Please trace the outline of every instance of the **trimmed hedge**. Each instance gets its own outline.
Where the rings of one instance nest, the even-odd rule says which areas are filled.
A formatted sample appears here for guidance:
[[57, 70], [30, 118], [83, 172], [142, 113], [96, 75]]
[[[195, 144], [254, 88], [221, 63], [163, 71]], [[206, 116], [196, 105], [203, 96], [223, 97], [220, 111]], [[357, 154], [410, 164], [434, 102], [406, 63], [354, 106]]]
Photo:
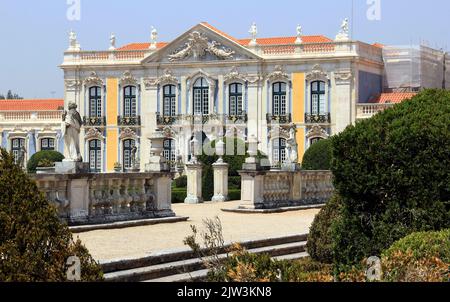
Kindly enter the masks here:
[[28, 162], [27, 167], [28, 172], [31, 173], [36, 173], [36, 168], [38, 167], [39, 163], [44, 161], [44, 160], [53, 162], [53, 163], [57, 162], [61, 162], [63, 161], [65, 157], [60, 153], [56, 151], [41, 151], [36, 153], [32, 156]]
[[342, 216], [334, 223], [333, 234], [335, 241], [335, 262], [339, 264], [354, 264], [368, 256], [377, 256], [396, 241], [414, 232], [439, 230], [450, 227], [450, 144], [450, 92], [441, 90], [425, 90], [413, 98], [380, 113], [370, 119], [359, 122], [332, 138], [333, 150], [332, 170], [334, 175], [334, 185], [343, 202]]
[[398, 282], [403, 282], [450, 281], [450, 229], [437, 232], [426, 232], [414, 233], [396, 242], [387, 250], [383, 253], [382, 262], [385, 281]]
[[228, 196], [228, 200], [232, 201], [236, 201], [241, 200], [241, 190], [239, 189], [229, 189]]
[[172, 188], [172, 202], [173, 204], [178, 203], [184, 203], [185, 200], [187, 196], [187, 189], [185, 188]]
[[312, 259], [323, 263], [332, 264], [334, 260], [334, 240], [332, 232], [332, 225], [341, 214], [341, 200], [336, 194], [321, 210], [315, 218], [311, 227], [310, 230], [307, 243], [307, 250]]
[[320, 140], [312, 145], [305, 153], [303, 158], [302, 167], [305, 170], [330, 170], [331, 166], [332, 152], [332, 143], [330, 139]]
[[177, 188], [186, 188], [187, 186], [187, 176], [182, 176], [178, 177], [178, 178], [174, 180], [174, 186]]
[[67, 260], [73, 256], [77, 256], [81, 262], [81, 281], [100, 281], [104, 278], [100, 265], [94, 261], [86, 248], [79, 241], [74, 241], [72, 234], [67, 226], [60, 221], [55, 207], [51, 206], [43, 195], [39, 191], [36, 185], [22, 169], [14, 163], [13, 156], [4, 149], [0, 149], [0, 259], [0, 281], [5, 282], [62, 282], [67, 281]]

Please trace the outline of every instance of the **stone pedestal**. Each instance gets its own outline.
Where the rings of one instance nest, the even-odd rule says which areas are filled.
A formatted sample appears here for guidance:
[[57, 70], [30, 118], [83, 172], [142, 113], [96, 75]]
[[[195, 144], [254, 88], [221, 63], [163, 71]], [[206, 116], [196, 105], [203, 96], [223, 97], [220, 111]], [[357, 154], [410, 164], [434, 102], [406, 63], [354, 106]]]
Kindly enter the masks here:
[[214, 178], [214, 195], [212, 199], [212, 202], [224, 202], [228, 200], [228, 173], [229, 165], [226, 163], [221, 162], [223, 163], [218, 162], [218, 163], [213, 164]]
[[68, 194], [68, 198], [70, 201], [70, 223], [82, 223], [88, 220], [89, 214], [89, 185], [88, 178], [81, 178], [79, 179], [74, 179], [69, 182]]
[[146, 163], [146, 172], [169, 172], [170, 168], [165, 159], [163, 155], [163, 146], [165, 138], [164, 134], [161, 130], [157, 129], [149, 138], [151, 145], [151, 154], [148, 165]]
[[186, 165], [187, 181], [187, 196], [185, 200], [185, 204], [194, 204], [203, 203], [202, 192], [202, 165], [200, 164], [191, 163]]
[[172, 217], [176, 215], [172, 210], [172, 206], [171, 202], [172, 198], [171, 191], [172, 182], [172, 178], [170, 174], [166, 175], [168, 176], [163, 176], [158, 178], [155, 182], [155, 191], [156, 199], [155, 203], [156, 207], [156, 217]]
[[239, 208], [244, 209], [260, 209], [264, 208], [264, 177], [266, 173], [262, 171], [240, 171], [239, 173], [241, 177], [241, 203]]
[[55, 173], [60, 174], [73, 174], [88, 173], [89, 171], [89, 163], [78, 162], [70, 161], [62, 161], [64, 162], [59, 162], [55, 163]]

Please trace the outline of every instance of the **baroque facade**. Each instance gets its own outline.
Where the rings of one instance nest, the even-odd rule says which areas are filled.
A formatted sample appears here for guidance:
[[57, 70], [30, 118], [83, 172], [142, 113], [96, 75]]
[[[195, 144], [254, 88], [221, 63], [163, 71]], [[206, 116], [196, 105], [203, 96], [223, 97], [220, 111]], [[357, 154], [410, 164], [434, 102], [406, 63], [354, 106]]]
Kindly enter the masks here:
[[212, 141], [222, 136], [239, 138], [245, 141], [252, 136], [258, 138], [260, 151], [268, 155], [272, 165], [286, 160], [286, 142], [289, 138], [291, 129], [295, 127], [300, 162], [306, 149], [314, 142], [339, 132], [357, 120], [357, 108], [361, 96], [365, 96], [369, 89], [371, 96], [381, 93], [383, 69], [382, 49], [378, 46], [350, 40], [345, 22], [335, 40], [320, 36], [305, 36], [297, 28], [297, 36], [280, 38], [258, 38], [256, 25], [252, 26], [250, 39], [236, 39], [206, 23], [200, 23], [169, 43], [157, 42], [157, 31], [152, 32], [150, 43], [134, 43], [115, 49], [115, 37], [111, 39], [111, 48], [107, 51], [82, 51], [73, 32], [71, 36], [71, 46], [65, 53], [63, 65], [65, 84], [65, 105], [75, 101], [84, 120], [81, 144], [85, 159], [90, 161], [91, 170], [108, 172], [113, 171], [116, 163], [129, 168], [131, 163], [130, 155], [133, 147], [137, 147], [142, 170], [151, 155], [150, 136], [157, 128], [165, 132], [164, 154], [169, 161], [181, 160], [186, 163], [190, 157], [193, 137], [198, 135], [198, 140]]

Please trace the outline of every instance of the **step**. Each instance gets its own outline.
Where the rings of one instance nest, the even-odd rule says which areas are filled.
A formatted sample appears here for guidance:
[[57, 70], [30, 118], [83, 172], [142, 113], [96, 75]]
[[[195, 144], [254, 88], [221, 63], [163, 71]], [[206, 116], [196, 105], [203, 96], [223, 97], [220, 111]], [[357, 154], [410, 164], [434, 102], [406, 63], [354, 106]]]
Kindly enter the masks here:
[[[165, 277], [173, 275], [181, 274], [204, 269], [202, 260], [198, 258], [190, 259], [153, 265], [130, 269], [111, 272], [105, 274], [105, 280], [109, 282], [135, 282]], [[259, 254], [266, 253], [272, 256], [279, 256], [304, 252], [306, 248], [306, 242], [298, 242], [282, 244], [273, 246], [251, 249], [247, 250], [251, 253]], [[226, 254], [222, 254], [217, 257], [223, 260], [228, 256]]]
[[201, 270], [195, 271], [189, 273], [185, 273], [164, 277], [146, 281], [142, 281], [147, 283], [152, 282], [158, 283], [177, 282], [179, 283], [184, 282], [182, 283], [191, 282], [200, 282], [206, 280], [207, 276], [209, 270], [205, 269]]
[[273, 257], [273, 259], [280, 261], [289, 260], [297, 260], [302, 259], [310, 256], [309, 255], [307, 252], [300, 252], [302, 253], [298, 253], [286, 255]]
[[[107, 261], [100, 262], [104, 273], [107, 273], [154, 265], [196, 258], [195, 253], [190, 249], [186, 248], [182, 249], [168, 251], [164, 251], [159, 253], [155, 253], [146, 257]], [[277, 237], [258, 240], [245, 241], [241, 243], [242, 246], [249, 250], [251, 249], [296, 242], [307, 241], [307, 234], [303, 234], [301, 235], [294, 235], [282, 237]], [[231, 248], [232, 243], [227, 243], [221, 252], [225, 254], [225, 249]]]

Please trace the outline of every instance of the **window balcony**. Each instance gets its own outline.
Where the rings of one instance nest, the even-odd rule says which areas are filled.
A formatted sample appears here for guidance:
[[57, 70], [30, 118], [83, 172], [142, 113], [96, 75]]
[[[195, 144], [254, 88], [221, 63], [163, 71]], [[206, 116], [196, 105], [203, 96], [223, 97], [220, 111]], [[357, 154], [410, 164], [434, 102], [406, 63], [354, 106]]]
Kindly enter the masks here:
[[86, 117], [86, 115], [83, 119], [83, 125], [87, 127], [99, 127], [106, 126], [106, 118], [105, 116], [99, 117]]
[[243, 124], [247, 123], [248, 119], [248, 116], [246, 112], [242, 112], [241, 114], [229, 114], [224, 117], [226, 117], [226, 121], [236, 124]]
[[123, 117], [125, 116], [118, 116], [118, 126], [122, 126], [135, 127], [141, 126], [141, 117], [139, 116]]
[[289, 124], [292, 122], [292, 118], [291, 114], [279, 115], [277, 115], [267, 114], [267, 123], [270, 124]]
[[164, 116], [159, 113], [157, 113], [156, 116], [157, 120], [157, 124], [160, 126], [174, 125], [175, 124], [180, 120], [180, 117], [178, 115], [170, 116]]
[[306, 113], [305, 116], [305, 123], [308, 124], [330, 124], [331, 122], [331, 114], [329, 113], [314, 114]]

